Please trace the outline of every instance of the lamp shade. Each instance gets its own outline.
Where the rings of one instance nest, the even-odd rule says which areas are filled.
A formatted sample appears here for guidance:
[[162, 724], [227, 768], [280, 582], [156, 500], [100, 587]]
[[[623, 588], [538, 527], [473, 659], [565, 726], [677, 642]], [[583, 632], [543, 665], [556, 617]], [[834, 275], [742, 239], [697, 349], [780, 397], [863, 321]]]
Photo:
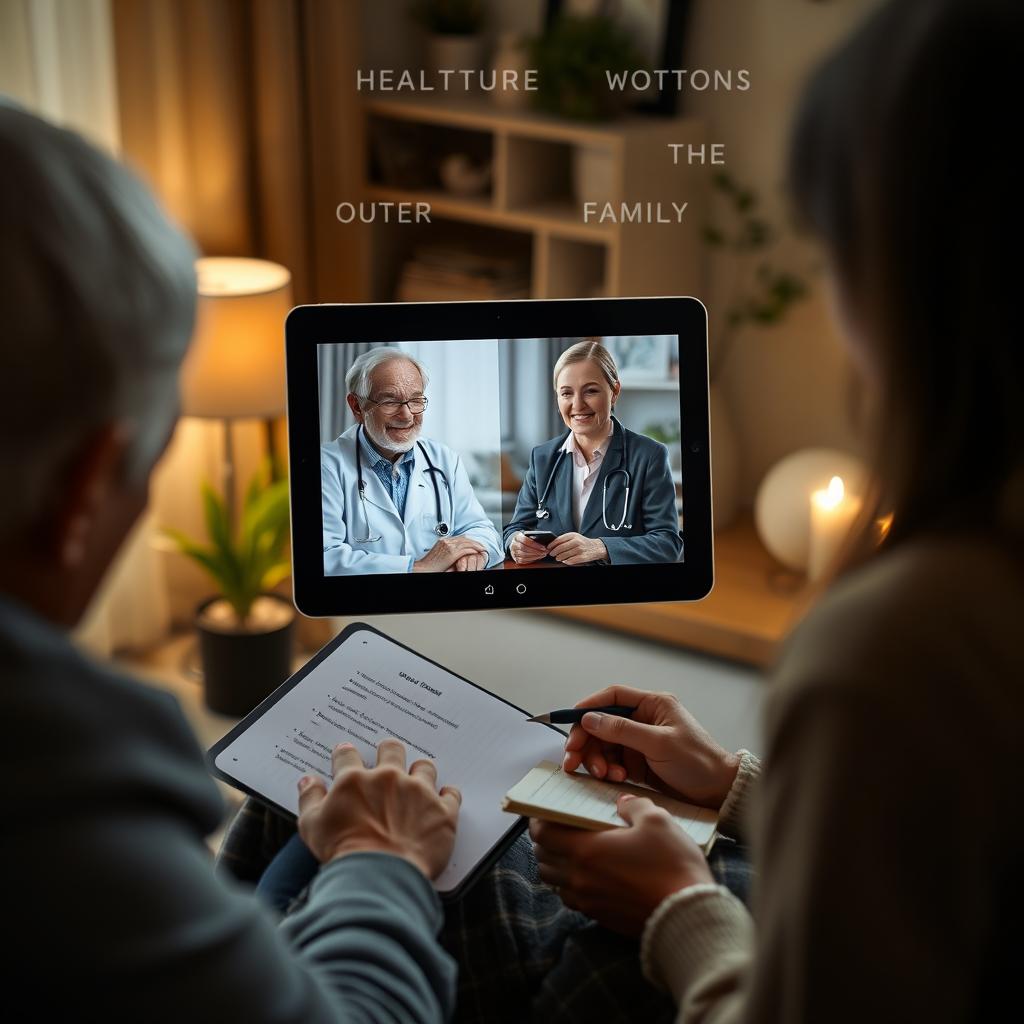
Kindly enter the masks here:
[[196, 260], [199, 294], [196, 332], [181, 374], [182, 413], [189, 416], [217, 418], [273, 417], [285, 411], [285, 358], [284, 321], [291, 307], [291, 275], [285, 267], [264, 260], [228, 257], [206, 257]]

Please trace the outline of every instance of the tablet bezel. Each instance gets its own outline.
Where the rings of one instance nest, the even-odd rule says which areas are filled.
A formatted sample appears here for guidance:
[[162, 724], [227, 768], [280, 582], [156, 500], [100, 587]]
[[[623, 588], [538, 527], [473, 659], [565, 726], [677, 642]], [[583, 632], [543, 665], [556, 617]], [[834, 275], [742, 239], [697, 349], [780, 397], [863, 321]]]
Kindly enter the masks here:
[[[528, 300], [490, 302], [301, 305], [293, 309], [285, 322], [294, 600], [299, 611], [310, 617], [503, 608], [528, 608], [700, 600], [714, 585], [708, 406], [707, 313], [701, 301], [691, 297]], [[678, 563], [589, 567], [534, 571], [498, 568], [472, 573], [404, 574], [400, 585], [394, 574], [324, 575], [317, 345], [351, 341], [377, 342], [550, 337], [621, 336], [625, 335], [679, 335], [681, 468], [684, 485], [684, 561]], [[595, 587], [593, 572], [608, 573], [608, 587]]]
[[[215, 762], [218, 756], [253, 725], [350, 637], [359, 632], [370, 632], [425, 661], [529, 717], [529, 712], [388, 635], [365, 622], [352, 622], [223, 736], [206, 753], [207, 769], [213, 777], [242, 792], [270, 808], [290, 821], [297, 820], [296, 814], [222, 770]], [[437, 890], [441, 899], [449, 903], [459, 900], [508, 848], [527, 826], [529, 820], [524, 817], [517, 817], [472, 871], [452, 890]], [[564, 739], [567, 735], [565, 731], [547, 723], [538, 723], [560, 735]], [[458, 787], [458, 780], [440, 780], [451, 784]]]

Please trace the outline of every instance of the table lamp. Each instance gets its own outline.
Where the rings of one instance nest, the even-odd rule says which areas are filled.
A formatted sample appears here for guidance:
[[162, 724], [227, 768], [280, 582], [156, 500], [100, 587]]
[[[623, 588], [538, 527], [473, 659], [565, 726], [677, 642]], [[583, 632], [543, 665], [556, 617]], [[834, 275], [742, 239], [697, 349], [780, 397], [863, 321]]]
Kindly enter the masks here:
[[181, 372], [182, 415], [223, 420], [225, 452], [224, 491], [231, 524], [235, 523], [235, 465], [231, 425], [233, 419], [260, 418], [267, 421], [270, 438], [269, 421], [285, 411], [285, 359], [284, 320], [292, 305], [290, 273], [285, 267], [265, 260], [233, 257], [203, 257], [196, 261], [199, 295], [196, 332]]

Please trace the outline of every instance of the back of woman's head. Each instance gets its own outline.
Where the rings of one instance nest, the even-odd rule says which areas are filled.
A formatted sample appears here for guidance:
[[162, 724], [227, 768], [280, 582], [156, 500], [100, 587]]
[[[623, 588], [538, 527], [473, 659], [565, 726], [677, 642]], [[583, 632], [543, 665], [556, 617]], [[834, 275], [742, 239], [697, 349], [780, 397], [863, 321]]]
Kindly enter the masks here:
[[814, 74], [798, 111], [790, 150], [790, 192], [799, 212], [827, 245], [840, 296], [864, 344], [875, 399], [872, 425], [877, 487], [873, 509], [893, 512], [891, 542], [934, 525], [971, 529], [996, 525], [1003, 487], [1024, 462], [1024, 366], [1017, 297], [1023, 210], [1016, 196], [1019, 171], [1011, 160], [1019, 70], [1024, 64], [1024, 5], [1017, 0], [897, 0], [882, 7]]
[[132, 438], [124, 470], [138, 481], [148, 472], [177, 414], [177, 371], [191, 333], [195, 307], [194, 251], [191, 243], [168, 222], [144, 186], [121, 165], [82, 139], [0, 99], [0, 165], [3, 169], [0, 209], [0, 470], [6, 494], [0, 506], [0, 540], [7, 540], [43, 512], [73, 457], [92, 432], [110, 421], [129, 423]]

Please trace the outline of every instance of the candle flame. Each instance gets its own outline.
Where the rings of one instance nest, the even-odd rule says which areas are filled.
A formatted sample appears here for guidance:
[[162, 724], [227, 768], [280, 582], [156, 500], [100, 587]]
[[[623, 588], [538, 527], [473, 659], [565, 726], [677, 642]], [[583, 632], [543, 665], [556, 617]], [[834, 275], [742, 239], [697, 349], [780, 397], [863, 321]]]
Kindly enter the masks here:
[[833, 476], [824, 492], [821, 492], [820, 505], [825, 508], [831, 509], [837, 507], [843, 500], [845, 494], [845, 490], [842, 478], [838, 476]]

